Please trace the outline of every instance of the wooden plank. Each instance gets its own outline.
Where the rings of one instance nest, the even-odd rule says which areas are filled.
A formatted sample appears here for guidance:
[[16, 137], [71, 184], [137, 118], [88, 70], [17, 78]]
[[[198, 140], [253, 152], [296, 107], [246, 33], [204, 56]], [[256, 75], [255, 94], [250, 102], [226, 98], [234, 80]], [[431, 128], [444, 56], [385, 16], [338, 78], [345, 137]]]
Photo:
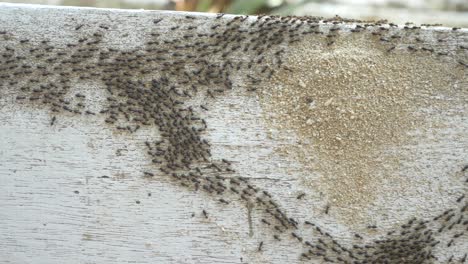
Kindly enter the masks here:
[[0, 151], [0, 258], [3, 263], [237, 263], [321, 263], [328, 260], [336, 262], [441, 263], [451, 260], [461, 263], [468, 247], [467, 172], [468, 153], [467, 30], [436, 27], [397, 26], [360, 21], [325, 20], [309, 17], [263, 17], [146, 11], [138, 11], [0, 4], [0, 133], [2, 140]]

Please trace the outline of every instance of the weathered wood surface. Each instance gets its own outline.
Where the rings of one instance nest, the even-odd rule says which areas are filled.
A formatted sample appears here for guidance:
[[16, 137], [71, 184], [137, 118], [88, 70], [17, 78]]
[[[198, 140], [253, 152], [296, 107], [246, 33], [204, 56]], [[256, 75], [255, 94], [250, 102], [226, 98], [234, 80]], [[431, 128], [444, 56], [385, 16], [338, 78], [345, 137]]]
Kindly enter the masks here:
[[[0, 263], [322, 263], [328, 259], [340, 263], [366, 260], [376, 263], [386, 258], [391, 263], [444, 263], [450, 260], [461, 263], [468, 252], [467, 194], [468, 132], [468, 30], [435, 27], [409, 28], [360, 23], [336, 23], [310, 18], [237, 17], [232, 15], [69, 8], [0, 4], [0, 204]], [[168, 159], [193, 153], [193, 141], [207, 155], [188, 162], [190, 168], [167, 168]], [[163, 140], [161, 148], [172, 147], [174, 155], [161, 157], [149, 153], [145, 141]], [[177, 124], [190, 106], [193, 110], [193, 119], [185, 125], [194, 132], [180, 132], [183, 126]], [[151, 102], [158, 88], [168, 95], [145, 110], [148, 116], [138, 112]], [[180, 147], [168, 138], [179, 140], [189, 134], [201, 136]], [[123, 104], [114, 124], [105, 121], [113, 118], [115, 100]], [[217, 194], [209, 186], [210, 182], [224, 184], [227, 189]], [[200, 183], [179, 179], [191, 172]], [[297, 227], [284, 219], [286, 215], [298, 221]], [[306, 220], [320, 227], [320, 231], [306, 224]], [[397, 242], [375, 242], [390, 238]], [[450, 209], [442, 218], [433, 218]], [[169, 126], [171, 133], [160, 131]], [[361, 250], [352, 246], [370, 246]], [[385, 253], [377, 253], [379, 244]], [[197, 118], [205, 120], [207, 129]]]

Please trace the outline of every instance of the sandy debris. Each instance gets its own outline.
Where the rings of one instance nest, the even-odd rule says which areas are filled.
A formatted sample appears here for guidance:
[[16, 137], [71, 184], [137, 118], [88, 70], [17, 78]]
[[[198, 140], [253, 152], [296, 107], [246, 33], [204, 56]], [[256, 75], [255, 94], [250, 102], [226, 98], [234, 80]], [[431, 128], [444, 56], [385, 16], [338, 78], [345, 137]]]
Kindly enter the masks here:
[[[411, 55], [406, 52], [389, 53], [378, 43], [374, 43], [360, 37], [338, 38], [333, 47], [328, 47], [322, 42], [312, 37], [288, 50], [286, 64], [290, 70], [284, 70], [275, 75], [270, 83], [265, 84], [259, 95], [267, 123], [285, 135], [292, 132], [300, 139], [296, 146], [283, 147], [279, 150], [298, 159], [303, 165], [305, 170], [319, 173], [321, 180], [317, 181], [304, 177], [303, 184], [326, 194], [332, 206], [348, 208], [347, 222], [360, 221], [363, 217], [363, 208], [371, 204], [380, 193], [389, 191], [400, 193], [408, 189], [409, 179], [399, 173], [400, 159], [410, 160], [411, 156], [401, 156], [405, 153], [385, 153], [388, 147], [402, 146], [414, 140], [408, 133], [416, 129], [426, 129], [428, 120], [431, 116], [425, 109], [444, 111], [451, 107], [466, 105], [468, 93], [456, 88], [455, 80], [466, 78], [464, 70], [453, 63], [443, 63], [431, 56]], [[391, 184], [382, 188], [383, 181]]]

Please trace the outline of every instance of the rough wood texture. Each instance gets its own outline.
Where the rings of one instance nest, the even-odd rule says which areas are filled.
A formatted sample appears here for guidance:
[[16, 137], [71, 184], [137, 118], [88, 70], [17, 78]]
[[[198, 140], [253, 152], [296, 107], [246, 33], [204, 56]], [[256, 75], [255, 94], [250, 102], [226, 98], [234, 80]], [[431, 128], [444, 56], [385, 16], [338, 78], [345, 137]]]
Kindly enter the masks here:
[[186, 13], [66, 8], [0, 4], [0, 207], [0, 263], [249, 263], [426, 263], [465, 262], [468, 245], [468, 134], [468, 30], [435, 27], [397, 26], [380, 22], [344, 21], [340, 19], [256, 17]]

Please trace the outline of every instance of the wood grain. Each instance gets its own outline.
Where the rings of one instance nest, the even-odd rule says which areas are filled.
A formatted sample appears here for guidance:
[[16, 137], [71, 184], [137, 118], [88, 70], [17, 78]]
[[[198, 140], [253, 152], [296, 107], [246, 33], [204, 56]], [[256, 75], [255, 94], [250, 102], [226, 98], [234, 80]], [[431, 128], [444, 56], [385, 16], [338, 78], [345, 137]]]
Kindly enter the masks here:
[[[212, 98], [201, 94], [187, 100], [186, 105], [205, 105], [209, 110], [196, 112], [208, 125], [202, 135], [210, 144], [211, 160], [218, 162], [225, 158], [234, 170], [232, 177], [244, 179], [261, 191], [268, 191], [281, 210], [300, 223], [298, 229], [278, 234], [261, 220], [274, 221], [261, 206], [242, 200], [233, 193], [219, 196], [180, 185], [152, 164], [144, 141], [164, 138], [155, 125], [143, 126], [132, 134], [104, 123], [105, 116], [54, 112], [47, 106], [16, 98], [23, 94], [19, 87], [37, 73], [13, 75], [5, 68], [8, 57], [2, 57], [1, 73], [9, 76], [0, 80], [0, 231], [0, 263], [323, 263], [325, 258], [300, 258], [309, 249], [303, 242], [321, 237], [303, 222], [312, 221], [345, 246], [372, 244], [414, 217], [428, 221], [448, 209], [458, 210], [456, 216], [468, 220], [468, 212], [461, 211], [468, 199], [455, 200], [467, 193], [468, 171], [461, 171], [468, 163], [468, 67], [468, 30], [433, 27], [418, 29], [390, 28], [402, 38], [390, 43], [379, 41], [380, 36], [370, 34], [379, 31], [379, 24], [355, 37], [352, 31], [359, 22], [335, 24], [321, 20], [317, 30], [324, 33], [302, 37], [291, 43], [283, 42], [264, 51], [265, 62], [250, 68], [246, 67], [253, 57], [251, 51], [226, 56], [235, 63], [245, 62], [238, 71], [229, 72], [234, 88]], [[321, 60], [324, 54], [334, 56], [347, 50], [363, 54], [391, 67], [405, 69], [433, 67], [435, 71], [415, 71], [415, 88], [427, 79], [432, 90], [440, 93], [427, 95], [421, 87], [420, 98], [435, 98], [442, 103], [418, 109], [415, 115], [424, 117], [424, 126], [407, 130], [412, 139], [403, 144], [389, 145], [380, 154], [380, 166], [388, 165], [387, 156], [397, 157], [391, 172], [406, 183], [401, 185], [386, 175], [373, 179], [376, 196], [369, 202], [343, 206], [335, 203], [323, 185], [325, 172], [310, 167], [301, 156], [316, 155], [314, 148], [300, 148], [304, 135], [285, 121], [272, 122], [270, 113], [286, 108], [262, 95], [275, 87], [298, 88], [283, 76], [291, 70], [300, 71], [294, 58]], [[121, 52], [145, 49], [153, 32], [161, 35], [160, 41], [177, 41], [163, 53], [169, 63], [178, 61], [177, 53], [198, 55], [202, 53], [179, 51], [173, 47], [204, 41], [204, 37], [183, 38], [188, 35], [219, 33], [215, 25], [243, 19], [247, 23], [266, 18], [190, 13], [58, 7], [0, 4], [0, 43], [2, 55], [8, 54], [7, 46], [15, 49], [15, 56], [25, 56], [23, 65], [40, 66], [40, 61], [30, 49], [43, 47], [41, 41], [48, 40], [55, 52], [67, 52], [76, 48], [65, 46], [98, 32], [104, 36], [96, 48], [102, 50], [115, 49]], [[106, 107], [108, 94], [99, 76], [80, 79], [72, 75], [66, 97], [74, 103], [76, 93], [84, 94], [85, 108], [97, 114]], [[433, 248], [433, 263], [445, 263], [451, 257], [460, 264], [468, 246], [468, 227], [460, 223], [451, 231], [437, 235], [440, 245]], [[255, 85], [249, 75], [258, 73], [263, 65], [275, 68], [275, 49], [284, 50], [283, 63], [270, 79], [265, 77]], [[52, 76], [40, 76], [34, 87], [59, 80], [53, 74], [72, 69], [73, 65], [52, 64], [46, 64]], [[220, 53], [204, 56], [211, 64], [222, 65], [228, 61], [219, 55], [228, 48], [220, 47]], [[326, 36], [331, 28], [340, 28], [340, 35], [330, 46]], [[248, 38], [260, 38], [252, 26], [242, 24], [240, 35], [254, 32]], [[135, 72], [129, 79], [148, 81], [153, 76]], [[401, 62], [387, 59], [388, 49], [393, 46]], [[447, 75], [443, 82], [432, 81], [436, 70]], [[100, 72], [99, 68], [82, 68], [82, 76]], [[464, 232], [450, 248], [445, 246], [457, 232]], [[425, 40], [421, 43], [413, 42], [415, 30]], [[428, 229], [437, 231], [442, 223], [430, 222]], [[374, 72], [365, 78], [380, 80], [380, 73]], [[285, 23], [287, 29], [296, 28], [298, 21]], [[302, 243], [290, 235], [292, 231], [304, 238]], [[340, 67], [342, 61], [338, 59], [330, 62], [333, 67]], [[164, 67], [154, 69], [154, 75], [161, 76]], [[218, 202], [221, 196], [230, 201], [228, 205]], [[418, 48], [417, 52], [407, 51], [411, 45]], [[153, 172], [155, 177], [145, 177], [144, 172]], [[166, 74], [174, 83], [179, 77]], [[99, 61], [95, 60], [85, 65], [96, 66]], [[188, 28], [197, 25], [196, 34]], [[320, 157], [318, 163], [331, 162]], [[438, 87], [442, 83], [448, 83], [450, 87]], [[273, 234], [280, 236], [281, 242], [274, 239]], [[346, 52], [343, 60], [352, 59]], [[262, 250], [258, 251], [259, 242], [263, 242]], [[368, 225], [376, 225], [377, 229], [369, 229]], [[421, 47], [434, 50], [426, 53]], [[319, 43], [310, 45], [320, 36]], [[244, 46], [249, 39], [239, 42]], [[19, 41], [29, 39], [25, 45]], [[52, 65], [64, 68], [55, 70]]]

